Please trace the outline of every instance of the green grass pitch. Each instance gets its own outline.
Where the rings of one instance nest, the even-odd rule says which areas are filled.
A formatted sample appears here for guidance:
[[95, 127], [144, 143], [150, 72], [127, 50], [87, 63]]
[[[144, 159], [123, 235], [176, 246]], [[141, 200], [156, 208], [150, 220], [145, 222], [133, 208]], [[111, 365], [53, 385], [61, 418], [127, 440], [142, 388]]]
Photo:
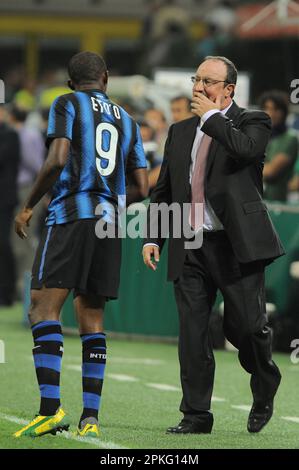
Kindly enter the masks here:
[[[31, 357], [32, 340], [30, 331], [21, 325], [22, 310], [20, 305], [10, 309], [0, 309], [0, 338], [5, 344], [5, 363], [0, 364], [0, 385], [1, 389], [0, 418], [0, 449], [17, 448], [69, 449], [122, 448], [162, 449], [289, 448], [299, 448], [299, 365], [292, 364], [288, 355], [274, 354], [275, 359], [281, 369], [283, 378], [275, 403], [275, 413], [267, 427], [258, 435], [250, 435], [246, 429], [248, 412], [244, 407], [251, 405], [251, 396], [249, 386], [249, 377], [242, 369], [238, 362], [237, 355], [232, 352], [216, 351], [216, 374], [214, 391], [215, 399], [212, 404], [215, 422], [212, 435], [169, 436], [164, 433], [168, 426], [177, 424], [181, 416], [178, 410], [181, 395], [180, 391], [177, 352], [175, 345], [135, 342], [108, 339], [108, 362], [103, 390], [100, 422], [102, 435], [100, 439], [75, 439], [70, 431], [59, 436], [46, 436], [36, 439], [26, 438], [16, 439], [11, 436], [20, 426], [19, 420], [30, 420], [38, 410], [39, 399], [33, 364]], [[81, 410], [81, 376], [80, 372], [81, 352], [81, 343], [78, 337], [66, 336], [61, 383], [63, 407], [69, 414], [74, 432]]]

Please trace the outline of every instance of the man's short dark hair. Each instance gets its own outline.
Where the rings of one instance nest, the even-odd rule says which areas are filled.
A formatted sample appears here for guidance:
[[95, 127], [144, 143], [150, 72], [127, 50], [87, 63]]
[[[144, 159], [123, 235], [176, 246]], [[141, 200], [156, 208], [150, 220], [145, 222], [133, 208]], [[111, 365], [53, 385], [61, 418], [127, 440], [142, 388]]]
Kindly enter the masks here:
[[[227, 70], [226, 83], [229, 84], [236, 84], [237, 82], [237, 69], [233, 62], [227, 58], [223, 56], [206, 56], [203, 61], [210, 60], [215, 60], [222, 61], [226, 66]], [[230, 96], [232, 98], [233, 98], [235, 94], [233, 90]]]
[[281, 111], [283, 115], [283, 118], [286, 119], [288, 114], [289, 108], [289, 97], [287, 93], [283, 91], [279, 90], [271, 90], [262, 94], [259, 100], [259, 102], [260, 106], [263, 110], [267, 101], [272, 101], [274, 104], [275, 108]]
[[226, 82], [229, 84], [236, 84], [237, 82], [237, 69], [233, 62], [227, 58], [223, 56], [206, 56], [203, 61], [210, 60], [216, 60], [221, 61], [226, 65], [227, 71]]
[[184, 100], [186, 101], [186, 103], [189, 107], [191, 106], [191, 102], [192, 102], [190, 98], [188, 96], [184, 95], [178, 95], [180, 96], [175, 96], [175, 97], [171, 99], [171, 103], [173, 103], [177, 101]]
[[72, 57], [68, 65], [68, 71], [70, 79], [77, 85], [81, 84], [85, 84], [99, 80], [102, 74], [106, 72], [107, 70], [106, 64], [103, 58], [99, 55], [95, 53], [86, 51], [78, 53]]

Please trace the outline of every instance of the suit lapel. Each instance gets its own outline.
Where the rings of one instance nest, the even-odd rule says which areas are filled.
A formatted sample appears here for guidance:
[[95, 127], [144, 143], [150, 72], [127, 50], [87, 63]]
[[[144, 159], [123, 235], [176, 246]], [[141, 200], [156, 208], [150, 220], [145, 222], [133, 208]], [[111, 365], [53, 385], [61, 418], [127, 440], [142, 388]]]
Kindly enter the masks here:
[[[219, 143], [214, 139], [212, 139], [212, 140], [207, 159], [206, 168], [206, 178], [209, 178], [208, 177], [213, 165], [216, 152], [219, 146]], [[235, 102], [234, 101], [232, 105], [229, 109], [225, 115], [226, 116], [231, 120], [234, 120], [239, 113], [241, 109], [237, 106]]]

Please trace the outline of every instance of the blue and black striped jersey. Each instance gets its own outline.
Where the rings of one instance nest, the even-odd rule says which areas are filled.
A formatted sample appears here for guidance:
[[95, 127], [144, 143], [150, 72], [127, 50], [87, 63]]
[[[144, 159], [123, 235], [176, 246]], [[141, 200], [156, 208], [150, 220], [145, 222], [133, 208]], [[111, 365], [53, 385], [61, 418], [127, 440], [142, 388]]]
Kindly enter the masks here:
[[53, 187], [53, 196], [48, 208], [46, 225], [61, 224], [79, 219], [96, 218], [95, 211], [98, 204], [110, 203], [116, 206], [118, 202], [118, 196], [124, 196], [126, 192], [126, 174], [137, 168], [146, 168], [147, 164], [138, 125], [121, 107], [110, 101], [106, 94], [97, 90], [88, 90], [62, 95], [55, 100], [50, 108], [47, 141], [47, 146], [56, 138], [68, 138], [71, 142], [67, 163]]

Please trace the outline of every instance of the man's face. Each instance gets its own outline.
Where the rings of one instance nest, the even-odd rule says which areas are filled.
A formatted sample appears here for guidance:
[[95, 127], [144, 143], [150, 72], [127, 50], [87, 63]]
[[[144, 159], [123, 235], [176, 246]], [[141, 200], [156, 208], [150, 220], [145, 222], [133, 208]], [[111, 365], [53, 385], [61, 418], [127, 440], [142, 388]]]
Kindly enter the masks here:
[[270, 116], [272, 123], [272, 125], [275, 126], [279, 125], [282, 121], [283, 123], [283, 114], [281, 110], [277, 108], [276, 108], [275, 104], [272, 100], [268, 100], [264, 103], [263, 110]]
[[145, 119], [154, 130], [157, 131], [164, 130], [165, 126], [166, 128], [166, 123], [163, 117], [163, 115], [161, 111], [155, 109], [151, 109], [147, 111], [146, 110], [145, 116], [144, 114]]
[[153, 130], [149, 127], [142, 125], [141, 124], [140, 129], [141, 137], [143, 142], [150, 142], [152, 139], [153, 141]]
[[180, 100], [176, 100], [171, 103], [171, 107], [172, 121], [176, 123], [176, 122], [195, 116], [191, 113], [189, 103], [186, 99], [178, 99]]
[[230, 99], [230, 94], [234, 87], [233, 85], [226, 85], [228, 84], [223, 82], [227, 79], [227, 67], [222, 61], [218, 60], [205, 60], [198, 68], [196, 74], [196, 78], [207, 79], [211, 81], [211, 83], [207, 85], [204, 84], [202, 80], [195, 82], [193, 86], [193, 93], [198, 92], [202, 93], [206, 96], [212, 101], [215, 102], [218, 95], [222, 97], [223, 104], [222, 109], [229, 105]]

